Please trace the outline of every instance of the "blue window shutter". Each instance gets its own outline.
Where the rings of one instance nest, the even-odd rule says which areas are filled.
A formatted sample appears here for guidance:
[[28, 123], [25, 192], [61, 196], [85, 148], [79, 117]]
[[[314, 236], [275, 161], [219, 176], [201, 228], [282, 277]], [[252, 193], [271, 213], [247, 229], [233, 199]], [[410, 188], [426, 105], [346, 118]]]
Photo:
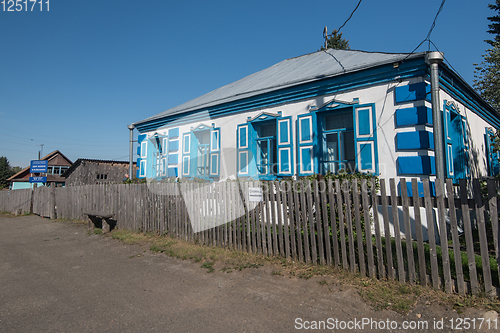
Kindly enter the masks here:
[[182, 149], [182, 176], [185, 177], [192, 177], [193, 173], [192, 174], [192, 169], [194, 164], [192, 160], [191, 161], [191, 157], [190, 153], [192, 149], [192, 136], [191, 132], [183, 134], [182, 140], [183, 144]]
[[500, 171], [500, 164], [499, 157], [500, 157], [498, 152], [494, 152], [494, 148], [493, 145], [494, 143], [492, 139], [494, 136], [494, 132], [490, 129], [486, 128], [485, 141], [486, 139], [486, 154], [488, 161], [488, 172], [489, 176], [497, 176]]
[[179, 137], [179, 129], [178, 127], [176, 128], [169, 129], [168, 133], [168, 137], [172, 139], [175, 138]]
[[292, 176], [294, 172], [293, 171], [293, 155], [292, 132], [292, 117], [282, 117], [277, 120], [277, 152], [278, 174], [280, 176]]
[[296, 122], [297, 138], [297, 172], [299, 176], [303, 176], [318, 173], [318, 167], [317, 158], [315, 155], [315, 151], [317, 151], [317, 138], [314, 134], [317, 127], [316, 113], [309, 113], [307, 114], [299, 115]]
[[220, 175], [220, 132], [221, 134], [220, 128], [212, 128], [210, 132], [210, 155], [209, 160], [210, 162], [209, 167], [209, 171], [210, 177], [219, 177]]
[[237, 126], [237, 171], [238, 177], [257, 177], [257, 170], [255, 162], [253, 158], [255, 148], [255, 144], [252, 145], [254, 134], [254, 129], [252, 125], [248, 123], [244, 123]]
[[173, 141], [169, 141], [168, 146], [168, 152], [173, 151], [177, 151], [179, 148], [179, 140], [175, 140]]
[[355, 140], [356, 150], [356, 164], [358, 172], [378, 174], [378, 154], [376, 134], [376, 128], [375, 109], [374, 104], [364, 105], [355, 107], [354, 112]]
[[177, 177], [178, 175], [178, 168], [176, 167], [169, 167], [168, 169], [167, 176], [170, 177]]
[[170, 154], [168, 157], [168, 164], [170, 165], [174, 164], [178, 164], [178, 155], [176, 154]]
[[137, 155], [138, 153], [137, 162], [137, 168], [138, 166], [137, 174], [137, 178], [145, 178], [147, 174], [146, 175], [147, 169], [146, 171], [147, 161], [147, 135], [145, 134], [140, 134], [142, 135], [138, 135], [138, 140]]
[[450, 103], [445, 100], [443, 104], [443, 114], [444, 138], [446, 165], [446, 173], [448, 178], [452, 178], [455, 184], [460, 179], [468, 178], [470, 173], [469, 166], [469, 147], [467, 131], [467, 119], [458, 112], [460, 111], [455, 109], [454, 103]]
[[444, 106], [442, 115], [443, 119], [444, 135], [445, 153], [446, 163], [446, 168], [447, 178], [455, 178], [453, 167], [453, 144], [452, 139], [450, 133], [451, 113], [450, 109], [446, 107], [446, 102], [444, 102], [445, 108]]

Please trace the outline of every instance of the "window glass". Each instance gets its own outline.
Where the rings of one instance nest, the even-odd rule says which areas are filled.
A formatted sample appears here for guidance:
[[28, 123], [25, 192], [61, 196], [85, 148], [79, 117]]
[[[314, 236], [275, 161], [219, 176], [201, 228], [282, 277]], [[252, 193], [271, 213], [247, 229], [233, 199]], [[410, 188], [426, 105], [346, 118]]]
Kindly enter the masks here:
[[210, 130], [205, 130], [201, 131], [195, 133], [196, 139], [198, 140], [197, 157], [197, 175], [202, 176], [209, 177], [209, 154], [210, 134]]
[[258, 132], [260, 138], [268, 137], [272, 137], [276, 136], [276, 125], [274, 122], [270, 124], [260, 125], [259, 128]]
[[344, 132], [343, 159], [346, 160], [350, 160], [354, 161], [355, 159], [354, 138], [354, 132], [352, 131], [348, 131]]
[[276, 140], [277, 128], [276, 121], [272, 121], [268, 122], [262, 123], [257, 123], [254, 125], [256, 129], [258, 135], [257, 142], [257, 167], [259, 174], [264, 175], [269, 175], [277, 173], [277, 153]]
[[343, 112], [341, 113], [336, 113], [328, 115], [325, 115], [324, 120], [324, 130], [330, 130], [348, 128], [353, 128], [353, 117], [351, 112]]

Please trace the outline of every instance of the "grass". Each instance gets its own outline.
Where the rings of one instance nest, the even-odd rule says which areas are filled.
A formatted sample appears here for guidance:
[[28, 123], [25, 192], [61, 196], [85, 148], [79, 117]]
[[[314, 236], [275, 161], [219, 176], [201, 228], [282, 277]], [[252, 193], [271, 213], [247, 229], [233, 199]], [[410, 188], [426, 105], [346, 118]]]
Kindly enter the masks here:
[[[314, 277], [322, 277], [317, 283], [328, 291], [332, 291], [334, 285], [338, 286], [340, 291], [346, 288], [355, 288], [363, 299], [376, 309], [390, 309], [403, 314], [407, 313], [421, 298], [454, 307], [459, 311], [469, 307], [478, 307], [496, 310], [500, 312], [500, 302], [480, 296], [462, 296], [454, 294], [447, 294], [441, 291], [437, 291], [417, 285], [402, 284], [397, 281], [379, 280], [371, 279], [326, 265], [310, 265], [300, 262], [295, 262], [278, 257], [271, 257], [239, 251], [193, 244], [166, 236], [137, 233], [118, 229], [109, 234], [112, 238], [120, 240], [127, 244], [149, 244], [149, 248], [152, 252], [165, 254], [175, 258], [201, 263], [200, 267], [206, 269], [209, 274], [217, 270], [224, 273], [229, 273], [251, 268], [257, 268], [267, 264], [272, 266], [271, 275], [293, 278], [310, 279]], [[215, 268], [218, 264], [222, 268]]]

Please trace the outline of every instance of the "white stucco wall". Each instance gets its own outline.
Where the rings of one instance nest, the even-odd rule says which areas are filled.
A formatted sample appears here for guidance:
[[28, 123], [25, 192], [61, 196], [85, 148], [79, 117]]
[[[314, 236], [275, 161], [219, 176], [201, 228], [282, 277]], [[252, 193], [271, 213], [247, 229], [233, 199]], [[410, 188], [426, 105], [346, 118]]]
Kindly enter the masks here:
[[[204, 120], [182, 125], [169, 126], [145, 133], [149, 137], [155, 133], [167, 134], [169, 128], [179, 127], [179, 137], [180, 143], [178, 164], [179, 176], [182, 176], [182, 134], [190, 132], [193, 127], [203, 124], [221, 128], [221, 152], [220, 179], [236, 178], [237, 170], [236, 152], [237, 126], [246, 122], [248, 117], [254, 117], [262, 112], [277, 113], [281, 110], [282, 116], [292, 116], [292, 138], [294, 143], [293, 160], [295, 173], [297, 173], [297, 140], [296, 125], [297, 115], [306, 113], [313, 107], [320, 107], [333, 99], [347, 102], [351, 102], [357, 98], [360, 105], [374, 102], [376, 111], [377, 141], [379, 168], [381, 178], [396, 178], [398, 184], [397, 162], [398, 156], [416, 156], [420, 154], [434, 156], [434, 150], [406, 151], [397, 151], [395, 138], [398, 132], [425, 130], [432, 132], [432, 126], [419, 125], [402, 128], [396, 128], [395, 119], [395, 111], [401, 108], [424, 106], [431, 108], [431, 103], [423, 100], [395, 104], [394, 91], [396, 87], [425, 81], [423, 77], [417, 77], [410, 80], [396, 81], [371, 86], [367, 88], [348, 91], [334, 95], [328, 95], [282, 105], [211, 119], [207, 113]], [[485, 154], [484, 132], [485, 128], [491, 126], [479, 116], [456, 101], [461, 113], [467, 117], [470, 130], [470, 149], [476, 153], [469, 156], [476, 156], [475, 167], [471, 168], [474, 172], [474, 176], [487, 175], [487, 164]], [[441, 107], [444, 100], [453, 100], [449, 95], [441, 90]], [[434, 180], [433, 176], [423, 176]], [[411, 176], [406, 176], [408, 181]]]

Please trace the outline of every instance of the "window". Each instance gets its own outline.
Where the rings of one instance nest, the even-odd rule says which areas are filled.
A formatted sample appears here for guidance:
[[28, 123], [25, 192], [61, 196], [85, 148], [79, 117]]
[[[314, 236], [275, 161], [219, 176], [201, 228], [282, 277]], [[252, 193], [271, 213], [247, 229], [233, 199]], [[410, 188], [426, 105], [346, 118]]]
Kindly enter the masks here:
[[326, 114], [322, 116], [321, 129], [323, 143], [322, 173], [337, 173], [341, 170], [346, 170], [350, 172], [355, 171], [355, 152], [354, 135], [353, 116], [351, 111], [346, 112], [338, 112]]
[[275, 175], [277, 172], [277, 161], [276, 138], [276, 122], [274, 121], [268, 122], [258, 123], [254, 125], [257, 135], [256, 144], [257, 142], [257, 170], [260, 175]]
[[297, 116], [298, 176], [311, 175], [317, 173], [324, 174], [328, 172], [335, 173], [344, 170], [350, 173], [355, 172], [378, 174], [378, 157], [376, 127], [375, 104], [366, 104], [360, 105], [356, 98], [352, 103], [335, 100], [318, 109]]
[[207, 180], [212, 177], [219, 177], [220, 165], [220, 128], [215, 128], [213, 124], [209, 126], [201, 124], [189, 132], [182, 135], [182, 176], [195, 177]]
[[202, 131], [195, 132], [195, 137], [197, 140], [196, 173], [196, 176], [204, 178], [209, 176], [209, 168], [210, 134], [210, 130], [204, 130]]
[[445, 155], [447, 176], [457, 183], [459, 179], [465, 179], [469, 177], [469, 148], [467, 130], [468, 127], [466, 118], [460, 114], [460, 111], [456, 103], [444, 101], [444, 114], [445, 144], [446, 150]]
[[263, 112], [237, 126], [237, 144], [238, 176], [270, 180], [278, 177], [287, 176], [292, 176], [294, 172], [293, 155], [294, 150], [292, 136], [292, 117], [288, 116], [282, 116], [282, 111], [276, 113]]

